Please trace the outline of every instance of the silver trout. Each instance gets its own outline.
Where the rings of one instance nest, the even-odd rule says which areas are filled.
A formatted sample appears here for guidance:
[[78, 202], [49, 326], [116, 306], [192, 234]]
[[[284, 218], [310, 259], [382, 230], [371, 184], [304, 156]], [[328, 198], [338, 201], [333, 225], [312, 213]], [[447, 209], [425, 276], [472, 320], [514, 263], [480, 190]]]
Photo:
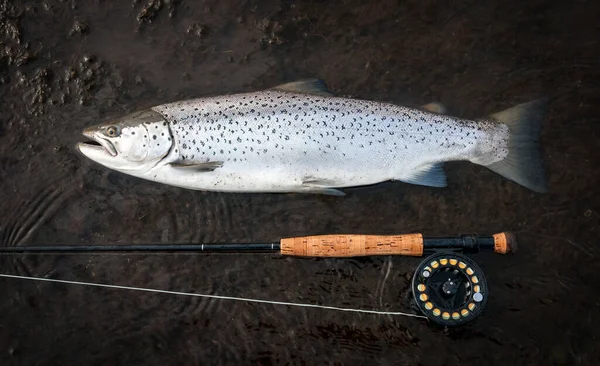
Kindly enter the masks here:
[[294, 192], [345, 195], [339, 188], [369, 185], [391, 180], [433, 187], [445, 187], [447, 183], [442, 164], [449, 161], [467, 161], [484, 166], [512, 181], [537, 192], [546, 192], [545, 174], [538, 144], [541, 124], [547, 104], [545, 99], [522, 104], [477, 120], [462, 119], [443, 114], [443, 106], [434, 103], [418, 108], [410, 108], [389, 103], [337, 97], [331, 94], [320, 80], [310, 79], [285, 84], [261, 91], [187, 100], [161, 105], [85, 129], [83, 135], [94, 141], [78, 143], [78, 150], [85, 156], [110, 169], [141, 178], [187, 189], [230, 192]]

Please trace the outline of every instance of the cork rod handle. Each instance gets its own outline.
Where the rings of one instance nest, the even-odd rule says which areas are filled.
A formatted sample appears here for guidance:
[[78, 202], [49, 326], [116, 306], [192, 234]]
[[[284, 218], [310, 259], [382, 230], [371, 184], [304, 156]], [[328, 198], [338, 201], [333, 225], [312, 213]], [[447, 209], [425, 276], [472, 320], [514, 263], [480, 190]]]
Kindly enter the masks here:
[[292, 256], [315, 257], [348, 257], [382, 255], [392, 255], [421, 256], [423, 253], [423, 239], [422, 234], [382, 235], [363, 235], [344, 234], [340, 235], [322, 235], [287, 238], [281, 239], [280, 243], [281, 247], [281, 254]]

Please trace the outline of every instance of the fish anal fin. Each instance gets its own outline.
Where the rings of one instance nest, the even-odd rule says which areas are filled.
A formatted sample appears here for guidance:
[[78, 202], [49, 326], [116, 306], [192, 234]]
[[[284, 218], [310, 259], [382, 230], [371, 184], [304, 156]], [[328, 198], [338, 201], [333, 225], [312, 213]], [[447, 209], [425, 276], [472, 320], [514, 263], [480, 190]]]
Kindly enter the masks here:
[[405, 177], [398, 179], [399, 180], [407, 183], [426, 186], [435, 187], [447, 187], [447, 182], [445, 172], [444, 172], [442, 163], [436, 163], [423, 166], [413, 171]]
[[345, 196], [345, 193], [337, 189], [331, 188], [332, 187], [339, 185], [339, 183], [333, 180], [325, 179], [314, 178], [310, 177], [303, 180], [301, 187], [302, 187], [301, 192], [304, 193], [309, 193], [329, 195], [336, 196]]
[[192, 163], [186, 162], [176, 162], [168, 164], [173, 168], [177, 169], [181, 169], [191, 171], [195, 171], [204, 172], [213, 171], [218, 168], [222, 167], [224, 163], [223, 161], [210, 161], [202, 163], [196, 162]]
[[324, 96], [333, 96], [333, 93], [330, 92], [325, 84], [322, 80], [314, 78], [309, 79], [305, 79], [287, 83], [276, 86], [271, 89], [276, 90], [290, 92], [301, 93]]

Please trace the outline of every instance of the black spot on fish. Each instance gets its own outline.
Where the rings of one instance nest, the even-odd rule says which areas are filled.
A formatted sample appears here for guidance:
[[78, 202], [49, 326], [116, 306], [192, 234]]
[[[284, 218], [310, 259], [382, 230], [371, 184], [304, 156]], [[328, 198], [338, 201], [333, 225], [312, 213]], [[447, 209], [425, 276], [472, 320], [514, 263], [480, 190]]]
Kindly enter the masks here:
[[155, 135], [153, 135], [153, 139], [156, 140], [157, 138], [157, 136]]

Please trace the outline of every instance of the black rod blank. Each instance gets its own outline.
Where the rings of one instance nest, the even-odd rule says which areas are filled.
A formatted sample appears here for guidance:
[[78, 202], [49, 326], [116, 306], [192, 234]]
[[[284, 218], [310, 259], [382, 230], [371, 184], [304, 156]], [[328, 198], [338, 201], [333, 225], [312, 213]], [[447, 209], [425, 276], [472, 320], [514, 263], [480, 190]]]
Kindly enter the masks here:
[[261, 252], [266, 253], [271, 252], [278, 253], [280, 250], [280, 243], [270, 243], [238, 244], [233, 243], [231, 244], [157, 244], [135, 245], [82, 245], [78, 246], [70, 245], [32, 246], [0, 247], [0, 253], [78, 253], [85, 252], [89, 253], [100, 252], [195, 252], [220, 253]]

